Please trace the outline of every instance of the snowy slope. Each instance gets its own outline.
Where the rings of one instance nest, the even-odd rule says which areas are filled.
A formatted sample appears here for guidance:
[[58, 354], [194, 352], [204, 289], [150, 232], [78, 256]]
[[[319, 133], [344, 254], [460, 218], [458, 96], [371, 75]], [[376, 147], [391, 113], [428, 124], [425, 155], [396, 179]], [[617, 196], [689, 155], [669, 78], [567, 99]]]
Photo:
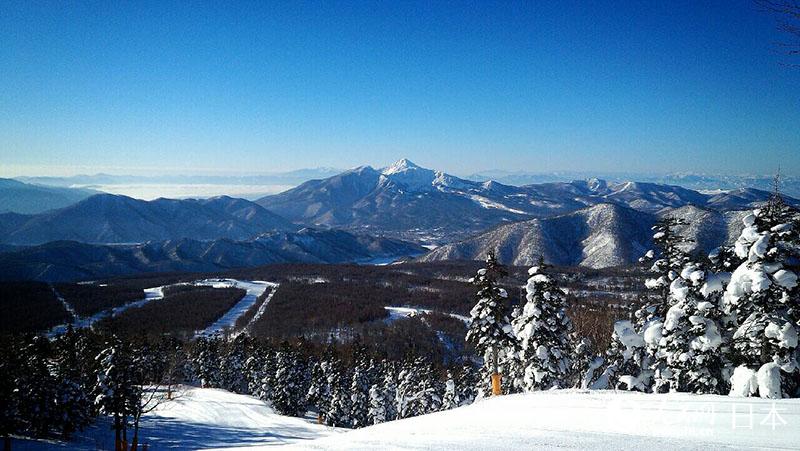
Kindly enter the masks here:
[[[800, 400], [768, 400], [708, 395], [675, 394], [659, 395], [626, 392], [557, 390], [532, 394], [507, 396], [481, 401], [467, 407], [374, 426], [308, 442], [296, 443], [290, 448], [303, 449], [344, 449], [348, 450], [373, 449], [501, 449], [506, 450], [529, 449], [688, 449], [749, 448], [796, 449], [800, 441]], [[769, 414], [774, 405], [776, 414]]]
[[[161, 405], [152, 413], [146, 415], [142, 421], [141, 443], [148, 443], [151, 450], [171, 449], [190, 450], [214, 448], [252, 447], [258, 445], [272, 445], [287, 444], [326, 436], [340, 432], [335, 428], [319, 425], [304, 419], [279, 415], [263, 402], [253, 397], [235, 394], [223, 390], [211, 389], [187, 388], [179, 398]], [[23, 450], [69, 449], [93, 451], [97, 449], [113, 450], [113, 434], [107, 421], [103, 421], [81, 434], [77, 440], [69, 443], [15, 442], [12, 449]]]
[[269, 287], [273, 289], [277, 287], [276, 283], [261, 281], [243, 281], [232, 279], [207, 279], [193, 283], [199, 286], [210, 286], [216, 288], [238, 288], [246, 290], [245, 296], [224, 315], [211, 325], [198, 334], [206, 336], [222, 332], [228, 329], [232, 329], [239, 317], [243, 315]]

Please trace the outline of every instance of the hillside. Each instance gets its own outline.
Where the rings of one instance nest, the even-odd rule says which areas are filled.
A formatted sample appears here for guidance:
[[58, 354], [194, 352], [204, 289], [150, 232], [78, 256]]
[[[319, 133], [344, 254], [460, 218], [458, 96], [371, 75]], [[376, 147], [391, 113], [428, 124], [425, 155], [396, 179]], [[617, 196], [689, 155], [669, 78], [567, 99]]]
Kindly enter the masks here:
[[224, 196], [199, 200], [195, 199], [179, 200], [162, 198], [151, 201], [145, 201], [123, 196], [107, 194], [97, 194], [65, 208], [35, 215], [0, 215], [0, 227], [3, 233], [2, 242], [7, 244], [32, 245], [59, 240], [71, 240], [89, 243], [138, 243], [153, 240], [167, 240], [185, 238], [203, 240], [223, 238], [236, 239], [247, 239], [268, 231], [292, 231], [298, 228], [284, 219], [249, 201]]
[[355, 235], [340, 231], [322, 231], [304, 229], [297, 232], [275, 232], [264, 234], [254, 239], [241, 241], [226, 239], [203, 241], [185, 238], [136, 244], [114, 245], [89, 244], [73, 241], [57, 241], [0, 254], [0, 280], [36, 280], [52, 282], [93, 279], [138, 273], [184, 271], [211, 272], [276, 263], [327, 263], [368, 262], [377, 259], [391, 259], [422, 254], [424, 249], [414, 244], [394, 239]]
[[689, 225], [678, 228], [680, 232], [694, 241], [686, 250], [707, 252], [725, 243], [731, 243], [739, 234], [742, 227], [741, 218], [745, 212], [737, 211], [724, 213], [691, 205], [663, 211], [660, 215], [643, 212], [613, 204], [600, 204], [568, 214], [502, 225], [486, 232], [464, 240], [440, 246], [418, 259], [422, 261], [457, 260], [482, 260], [490, 250], [496, 253], [501, 262], [516, 265], [530, 265], [536, 263], [541, 255], [548, 263], [560, 265], [577, 265], [595, 268], [610, 267], [635, 263], [651, 246], [652, 227], [660, 216], [673, 216], [686, 219]]
[[98, 192], [87, 189], [75, 189], [67, 187], [60, 187], [44, 186], [21, 182], [16, 180], [0, 178], [0, 213], [10, 212], [24, 214], [34, 214], [65, 207], [80, 201]]

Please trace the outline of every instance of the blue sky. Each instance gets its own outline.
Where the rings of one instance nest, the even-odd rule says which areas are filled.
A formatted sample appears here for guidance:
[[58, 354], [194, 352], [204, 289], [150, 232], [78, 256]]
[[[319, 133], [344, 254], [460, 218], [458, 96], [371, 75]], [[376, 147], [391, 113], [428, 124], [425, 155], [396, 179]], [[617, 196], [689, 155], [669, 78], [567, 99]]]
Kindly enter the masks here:
[[779, 164], [784, 173], [800, 175], [800, 70], [786, 67], [775, 43], [782, 39], [773, 17], [760, 12], [748, 1], [602, 2], [242, 2], [26, 2], [0, 1], [0, 175], [90, 173], [259, 173], [320, 166], [349, 167], [362, 164], [383, 165], [405, 156], [422, 165], [461, 174], [484, 169], [539, 171], [773, 173]]

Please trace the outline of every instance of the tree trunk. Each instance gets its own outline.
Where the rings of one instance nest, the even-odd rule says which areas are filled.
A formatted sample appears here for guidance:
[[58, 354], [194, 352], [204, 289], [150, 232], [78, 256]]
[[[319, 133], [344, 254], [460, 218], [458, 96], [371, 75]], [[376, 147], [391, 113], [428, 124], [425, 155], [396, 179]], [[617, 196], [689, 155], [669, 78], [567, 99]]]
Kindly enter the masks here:
[[12, 443], [11, 438], [9, 434], [6, 434], [4, 437], [4, 448], [3, 446], [4, 451], [11, 451], [12, 447]]
[[137, 451], [138, 445], [138, 439], [139, 427], [140, 417], [138, 414], [135, 418], [134, 423], [134, 429], [132, 441], [130, 447], [130, 451]]
[[114, 419], [115, 441], [115, 451], [126, 451], [122, 449], [122, 440], [121, 421], [119, 415], [114, 414]]

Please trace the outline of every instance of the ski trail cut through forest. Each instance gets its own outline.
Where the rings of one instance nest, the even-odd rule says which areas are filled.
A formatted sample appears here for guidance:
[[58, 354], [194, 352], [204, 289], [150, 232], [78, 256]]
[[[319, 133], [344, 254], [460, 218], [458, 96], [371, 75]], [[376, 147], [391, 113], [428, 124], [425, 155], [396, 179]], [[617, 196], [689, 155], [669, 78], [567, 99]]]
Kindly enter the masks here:
[[[201, 286], [210, 286], [216, 288], [238, 288], [246, 290], [246, 294], [232, 308], [216, 321], [204, 330], [198, 333], [199, 336], [207, 336], [222, 332], [227, 329], [233, 329], [238, 318], [257, 302], [258, 298], [270, 287], [274, 291], [269, 295], [270, 299], [277, 286], [277, 283], [262, 281], [242, 281], [234, 279], [207, 279], [195, 282], [194, 285]], [[264, 305], [269, 301], [267, 300]]]

